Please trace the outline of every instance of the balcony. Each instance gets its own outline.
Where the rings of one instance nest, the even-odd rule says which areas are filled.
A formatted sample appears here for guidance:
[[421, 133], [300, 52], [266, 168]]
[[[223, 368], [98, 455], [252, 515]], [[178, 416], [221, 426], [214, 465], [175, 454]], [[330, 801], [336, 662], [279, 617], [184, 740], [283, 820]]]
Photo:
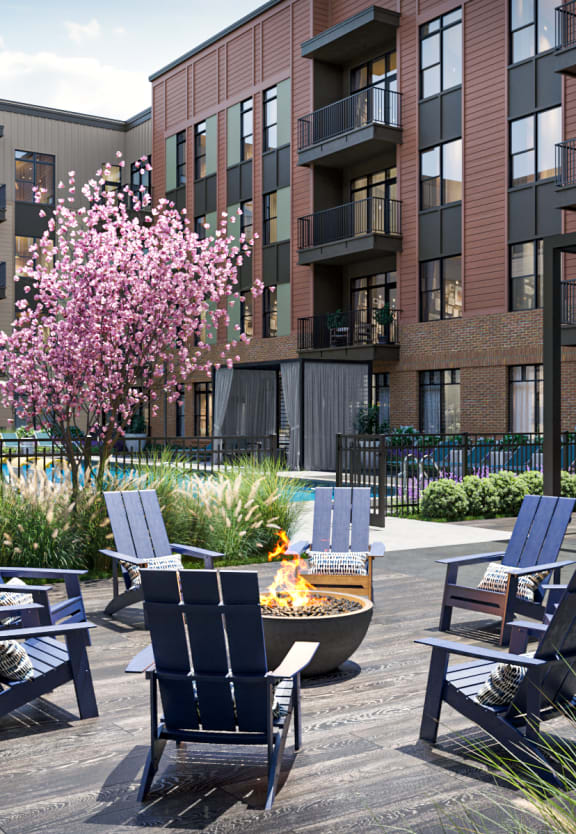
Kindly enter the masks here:
[[0, 262], [0, 299], [6, 298], [6, 262]]
[[558, 143], [555, 147], [555, 172], [557, 192], [557, 197], [556, 204], [558, 208], [572, 210], [576, 210], [576, 138]]
[[0, 222], [6, 221], [6, 185], [0, 185]]
[[398, 311], [392, 308], [386, 307], [372, 311], [365, 310], [341, 311], [298, 319], [298, 352], [317, 358], [349, 359], [370, 361], [377, 360], [397, 360], [399, 356], [398, 333]]
[[561, 314], [562, 328], [561, 339], [562, 345], [571, 346], [576, 346], [576, 279], [561, 281]]
[[312, 214], [298, 219], [298, 234], [299, 264], [304, 265], [319, 263], [338, 265], [354, 261], [368, 260], [382, 254], [401, 251], [401, 201], [377, 197], [371, 197], [366, 199], [352, 202]]
[[556, 52], [555, 65], [556, 72], [574, 76], [576, 75], [576, 0], [571, 1], [557, 7], [555, 11], [556, 21]]
[[384, 151], [391, 145], [399, 144], [402, 140], [401, 121], [401, 94], [394, 91], [373, 87], [360, 91], [298, 119], [298, 165], [308, 165], [312, 163], [327, 165], [347, 166]]

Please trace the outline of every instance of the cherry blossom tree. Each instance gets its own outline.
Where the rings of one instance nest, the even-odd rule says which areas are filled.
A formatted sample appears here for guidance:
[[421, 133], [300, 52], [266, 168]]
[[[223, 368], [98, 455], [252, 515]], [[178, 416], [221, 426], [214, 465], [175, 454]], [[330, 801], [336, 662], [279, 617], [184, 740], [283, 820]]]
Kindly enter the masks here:
[[[102, 484], [105, 468], [117, 440], [124, 435], [135, 412], [149, 404], [154, 416], [164, 395], [171, 404], [179, 400], [192, 372], [233, 365], [239, 341], [248, 341], [237, 324], [237, 337], [221, 348], [210, 344], [222, 323], [229, 324], [228, 307], [242, 301], [237, 290], [237, 270], [254, 245], [242, 235], [230, 236], [227, 215], [223, 213], [219, 226], [201, 240], [191, 228], [187, 215], [163, 197], [155, 207], [143, 186], [133, 191], [130, 185], [117, 192], [105, 189], [111, 166], [107, 165], [81, 189], [86, 203], [75, 206], [75, 172], [69, 172], [68, 194], [63, 186], [43, 237], [30, 248], [31, 260], [21, 273], [26, 297], [16, 303], [19, 311], [10, 333], [0, 333], [0, 371], [5, 376], [0, 384], [4, 405], [15, 409], [20, 417], [57, 435], [61, 440], [77, 491], [81, 466], [95, 471], [98, 485]], [[262, 293], [262, 283], [254, 281], [253, 295]], [[95, 444], [98, 451], [97, 463], [92, 464]], [[146, 157], [138, 163], [149, 169]]]

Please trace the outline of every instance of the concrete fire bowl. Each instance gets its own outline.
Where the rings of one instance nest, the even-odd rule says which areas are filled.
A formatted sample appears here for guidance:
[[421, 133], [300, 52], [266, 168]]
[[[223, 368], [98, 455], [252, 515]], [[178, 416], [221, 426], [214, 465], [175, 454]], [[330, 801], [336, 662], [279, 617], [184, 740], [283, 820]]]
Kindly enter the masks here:
[[269, 670], [275, 669], [288, 652], [294, 642], [301, 641], [319, 642], [319, 647], [313, 659], [303, 671], [303, 676], [319, 675], [333, 671], [353, 654], [361, 643], [368, 629], [373, 613], [373, 603], [366, 598], [340, 592], [322, 592], [320, 596], [345, 598], [361, 603], [362, 608], [354, 611], [311, 617], [277, 617], [263, 613], [266, 650]]

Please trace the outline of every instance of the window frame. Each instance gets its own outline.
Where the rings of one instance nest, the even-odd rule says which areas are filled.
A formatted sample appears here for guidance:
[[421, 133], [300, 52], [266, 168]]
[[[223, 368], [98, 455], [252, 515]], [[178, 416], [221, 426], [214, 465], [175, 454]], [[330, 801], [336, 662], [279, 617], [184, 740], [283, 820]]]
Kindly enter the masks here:
[[[436, 210], [442, 206], [448, 206], [457, 205], [462, 202], [463, 184], [463, 140], [462, 137], [434, 145], [420, 150], [419, 155], [420, 170], [419, 171], [419, 203], [421, 212], [425, 211]], [[445, 166], [445, 148], [456, 143], [460, 143], [460, 177], [461, 195], [459, 200], [445, 201], [446, 189]], [[423, 155], [434, 151], [438, 151], [439, 172], [436, 176], [423, 179], [422, 168], [422, 163]], [[439, 202], [428, 206], [424, 206], [424, 184], [438, 180]]]
[[[274, 85], [263, 92], [263, 152], [278, 149], [278, 86]], [[268, 122], [268, 109], [267, 105], [272, 102], [276, 102], [276, 120], [273, 122]], [[270, 140], [270, 132], [275, 128], [275, 138], [272, 143]]]
[[[543, 431], [543, 365], [539, 363], [522, 365], [512, 365], [508, 366], [508, 409], [509, 431], [513, 433], [533, 433], [538, 434]], [[513, 386], [519, 384], [524, 384], [528, 382], [533, 384], [534, 408], [535, 424], [530, 432], [517, 432], [514, 428], [514, 405]], [[513, 376], [515, 369], [521, 369], [521, 380], [514, 380]], [[534, 369], [534, 379], [525, 379], [528, 369]], [[542, 395], [541, 397], [539, 389], [541, 385], [542, 389]]]
[[[270, 287], [265, 287], [262, 294], [263, 302], [263, 338], [273, 338], [277, 337], [278, 325], [278, 303], [277, 292], [272, 290]], [[271, 326], [275, 317], [275, 327]]]
[[[253, 235], [254, 203], [252, 198], [242, 201], [240, 204], [240, 209], [242, 213], [239, 218], [240, 222], [240, 234], [244, 233], [248, 241], [252, 239]], [[245, 223], [248, 216], [250, 217], [250, 223]], [[245, 210], [248, 205], [250, 206], [249, 213]], [[246, 232], [248, 228], [250, 231]]]
[[[194, 125], [194, 176], [195, 180], [203, 179], [206, 175], [206, 153], [207, 131], [207, 124], [205, 120]], [[202, 146], [202, 137], [204, 141]]]
[[[390, 372], [374, 372], [372, 375], [372, 388], [371, 393], [372, 397], [371, 404], [378, 407], [379, 419], [379, 425], [385, 423], [390, 426]], [[382, 404], [380, 400], [380, 392], [387, 391], [387, 401], [385, 404], [387, 415], [387, 419], [382, 419]]]
[[206, 222], [206, 215], [199, 215], [194, 217], [194, 230], [197, 235], [199, 240], [205, 240], [207, 231], [204, 225]]
[[[462, 87], [463, 55], [463, 29], [462, 6], [458, 6], [449, 12], [431, 19], [419, 27], [419, 95], [421, 101], [440, 95], [444, 92]], [[460, 26], [460, 82], [447, 87], [444, 86], [444, 34], [457, 26]], [[423, 68], [423, 43], [437, 36], [439, 37], [438, 61]], [[435, 92], [424, 95], [424, 73], [438, 67], [439, 77], [439, 89]], [[444, 23], [445, 19], [450, 17], [460, 11], [460, 18]], [[436, 24], [438, 28], [428, 29]]]
[[[254, 114], [253, 97], [240, 102], [240, 161], [245, 161], [252, 160], [254, 156]], [[250, 114], [251, 124], [251, 129], [248, 133], [246, 130], [245, 118]], [[249, 146], [250, 152], [246, 153]], [[251, 138], [251, 142], [246, 141]]]
[[[277, 190], [263, 194], [264, 207], [263, 216], [263, 245], [267, 245], [278, 242], [278, 207]], [[271, 214], [272, 195], [276, 195], [275, 206], [275, 214]], [[272, 228], [274, 229], [274, 237], [270, 237]]]
[[[513, 18], [513, 8], [514, 0], [510, 0], [509, 5], [509, 61], [512, 66], [534, 58], [537, 56], [552, 52], [555, 48], [555, 37], [552, 38], [553, 42], [549, 48], [544, 50], [539, 50], [540, 32], [540, 19], [541, 15], [540, 0], [533, 0], [533, 16], [531, 21], [515, 28], [514, 29], [512, 24]], [[523, 57], [516, 59], [514, 57], [514, 35], [519, 32], [525, 31], [531, 28], [533, 30], [532, 34], [531, 53]], [[554, 10], [560, 4], [560, 0], [551, 0], [551, 5]]]
[[[509, 254], [509, 312], [524, 312], [530, 310], [541, 309], [543, 306], [543, 267], [543, 247], [543, 238], [537, 238], [531, 240], [515, 242], [510, 244], [508, 248]], [[514, 246], [524, 246], [532, 244], [534, 248], [531, 256], [533, 265], [533, 272], [520, 275], [513, 276], [512, 271], [512, 254]], [[529, 278], [533, 279], [534, 284], [533, 288], [534, 306], [526, 307], [515, 307], [513, 303], [514, 299], [514, 284], [523, 281]]]
[[[456, 433], [460, 433], [461, 429], [461, 378], [460, 369], [442, 369], [440, 370], [425, 370], [419, 372], [419, 421], [420, 431], [426, 433], [431, 433], [429, 430], [424, 428], [424, 404], [423, 389], [427, 387], [433, 388], [439, 385], [440, 395], [440, 416], [441, 424], [439, 434], [446, 434], [446, 388], [448, 385], [453, 386], [458, 386], [459, 394], [459, 421], [460, 427]], [[428, 378], [432, 380], [438, 377], [439, 381], [424, 382]], [[450, 382], [445, 381], [450, 377]]]
[[[186, 162], [186, 130], [177, 132], [176, 137], [176, 188], [178, 188], [186, 186], [187, 179]], [[180, 154], [180, 150], [183, 146], [182, 156], [182, 160], [179, 160]]]
[[[211, 380], [194, 383], [194, 437], [208, 437], [212, 435], [213, 403], [213, 385]], [[199, 421], [203, 420], [206, 431], [203, 431]], [[204, 404], [204, 411], [198, 406]]]
[[[516, 119], [511, 119], [509, 122], [508, 139], [509, 143], [509, 188], [523, 188], [529, 185], [540, 182], [550, 182], [554, 180], [554, 174], [547, 177], [541, 177], [538, 172], [539, 162], [539, 120], [541, 116], [554, 110], [560, 111], [560, 124], [562, 128], [562, 122], [563, 112], [562, 105], [556, 105]], [[513, 126], [518, 123], [529, 119], [532, 119], [532, 126], [533, 142], [532, 146], [519, 151], [513, 151], [512, 138]], [[529, 153], [533, 154], [532, 178], [520, 183], [514, 183], [514, 160], [518, 157]], [[557, 142], [562, 141], [562, 135], [557, 138]]]
[[[146, 191], [143, 193], [150, 194], [151, 192], [151, 171], [146, 170], [146, 165], [151, 165], [151, 156], [149, 153], [145, 163], [140, 159], [131, 163], [130, 168], [130, 187], [135, 193], [142, 194], [139, 190], [141, 185], [144, 185]], [[141, 164], [137, 167], [136, 165], [137, 161]]]
[[[252, 338], [254, 334], [254, 297], [250, 289], [247, 291], [241, 292], [241, 296], [246, 300], [240, 303], [240, 332], [245, 334], [248, 338]], [[249, 321], [249, 330], [246, 329], [246, 325]], [[247, 310], [249, 310], [249, 315], [247, 315]]]
[[[14, 167], [15, 203], [35, 204], [34, 194], [37, 192], [32, 192], [32, 200], [18, 199], [18, 183], [22, 183], [23, 185], [38, 186], [38, 182], [37, 167], [40, 165], [52, 167], [52, 180], [51, 197], [48, 191], [48, 199], [40, 199], [38, 205], [55, 205], [55, 193], [56, 189], [55, 178], [56, 155], [52, 154], [47, 154], [34, 151], [27, 151], [16, 148], [14, 150]], [[17, 161], [27, 161], [32, 163], [32, 180], [26, 180], [22, 179], [17, 176]], [[32, 158], [29, 160], [16, 156], [19, 154], [29, 154]], [[43, 156], [43, 160], [38, 158]]]
[[[462, 276], [462, 255], [454, 255], [440, 258], [436, 258], [420, 261], [419, 268], [420, 278], [419, 289], [420, 313], [419, 318], [420, 322], [425, 323], [437, 321], [452, 320], [462, 318], [462, 311], [463, 307], [462, 298], [462, 289], [463, 285]], [[447, 301], [446, 296], [445, 273], [445, 262], [454, 260], [460, 259], [460, 315], [456, 316], [450, 316], [446, 315], [446, 309]], [[439, 287], [433, 290], [423, 289], [423, 267], [433, 263], [439, 263]], [[440, 318], [424, 318], [424, 306], [423, 302], [424, 296], [430, 296], [434, 293], [439, 293], [440, 299]]]

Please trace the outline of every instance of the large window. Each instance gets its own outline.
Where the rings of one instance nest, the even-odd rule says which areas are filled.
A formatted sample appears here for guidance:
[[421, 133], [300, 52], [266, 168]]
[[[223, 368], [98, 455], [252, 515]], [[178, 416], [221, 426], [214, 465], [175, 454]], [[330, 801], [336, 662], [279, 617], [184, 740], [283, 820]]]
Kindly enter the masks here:
[[151, 180], [151, 172], [146, 169], [146, 165], [151, 165], [151, 157], [149, 154], [145, 161], [141, 160], [131, 163], [130, 170], [130, 182], [132, 191], [140, 193], [140, 187], [144, 185], [145, 193], [150, 194]]
[[102, 163], [102, 167], [105, 178], [104, 190], [107, 192], [116, 192], [120, 190], [122, 183], [122, 169], [120, 165]]
[[442, 145], [438, 145], [421, 152], [420, 157], [421, 208], [423, 210], [462, 200], [462, 140], [458, 139]]
[[536, 180], [552, 178], [555, 174], [555, 145], [562, 140], [562, 107], [556, 107], [533, 115], [512, 121], [510, 129], [511, 175], [511, 186], [517, 186], [527, 184]]
[[51, 155], [27, 151], [15, 150], [15, 198], [17, 202], [35, 203], [33, 187], [46, 190], [40, 193], [39, 203], [50, 205], [54, 203], [55, 183], [55, 157]]
[[186, 131], [182, 131], [177, 134], [176, 143], [176, 157], [177, 167], [176, 176], [177, 187], [186, 184]]
[[372, 403], [377, 406], [379, 415], [378, 420], [380, 426], [385, 425], [389, 427], [390, 423], [390, 398], [389, 373], [377, 373], [372, 375]]
[[241, 160], [248, 160], [253, 158], [253, 99], [248, 99], [241, 103]]
[[561, 4], [560, 0], [511, 0], [510, 17], [511, 39], [511, 62], [516, 63], [537, 54], [555, 48], [555, 7]]
[[509, 393], [510, 415], [510, 430], [515, 433], [541, 432], [542, 428], [543, 406], [543, 378], [541, 365], [521, 365], [509, 367]]
[[367, 322], [372, 323], [375, 311], [387, 305], [392, 309], [396, 307], [396, 271], [386, 272], [351, 280], [351, 295], [352, 311], [365, 311], [367, 315]]
[[356, 112], [356, 117], [359, 125], [371, 120], [379, 122], [399, 124], [398, 102], [396, 96], [389, 96], [385, 93], [397, 91], [397, 57], [396, 52], [390, 52], [384, 55], [369, 61], [352, 70], [350, 88], [352, 93], [357, 93], [364, 90], [381, 90], [385, 92], [362, 96], [357, 96], [354, 105]]
[[[391, 210], [389, 200], [395, 200], [397, 196], [397, 169], [394, 167], [356, 178], [351, 181], [351, 201], [359, 204], [354, 207], [354, 233], [361, 235], [371, 231], [388, 232], [390, 228], [394, 226], [394, 216]], [[367, 200], [372, 198], [372, 202], [368, 203]]]
[[420, 302], [421, 322], [462, 317], [462, 297], [461, 256], [452, 257], [428, 261], [420, 263]]
[[277, 192], [275, 191], [264, 195], [264, 235], [263, 244], [269, 244], [277, 241]]
[[206, 221], [206, 215], [199, 215], [194, 218], [194, 229], [197, 235], [200, 240], [204, 240], [206, 236], [207, 232], [205, 227]]
[[253, 237], [253, 204], [252, 200], [242, 201], [240, 205], [242, 213], [240, 217], [240, 232], [245, 234], [246, 240], [251, 240]]
[[277, 102], [277, 88], [276, 86], [269, 89], [264, 92], [264, 144], [263, 150], [266, 151], [276, 148], [278, 143], [277, 138], [278, 113]]
[[253, 335], [253, 307], [254, 297], [251, 291], [243, 292], [242, 294], [244, 301], [240, 303], [240, 325], [241, 331], [251, 338]]
[[212, 401], [213, 395], [211, 382], [194, 383], [194, 436], [209, 436], [212, 432]]
[[206, 176], [206, 143], [207, 131], [206, 122], [204, 121], [195, 125], [194, 136], [195, 134], [194, 155], [194, 165], [195, 169], [194, 174], [196, 180]]
[[351, 201], [358, 202], [373, 197], [389, 199], [396, 199], [397, 193], [397, 168], [393, 167], [370, 174], [352, 179], [350, 184], [351, 194]]
[[266, 287], [263, 293], [263, 334], [264, 338], [271, 338], [277, 336], [278, 320], [278, 310], [277, 293], [270, 288]]
[[420, 94], [423, 99], [462, 84], [462, 27], [461, 22], [462, 16], [461, 9], [456, 9], [421, 26], [420, 33], [420, 55], [421, 85]]
[[510, 309], [513, 311], [534, 309], [542, 306], [543, 246], [542, 240], [513, 244], [510, 247]]
[[456, 369], [448, 370], [425, 371], [420, 373], [420, 415], [421, 431], [428, 433], [459, 433], [461, 424], [460, 411], [460, 371]]

